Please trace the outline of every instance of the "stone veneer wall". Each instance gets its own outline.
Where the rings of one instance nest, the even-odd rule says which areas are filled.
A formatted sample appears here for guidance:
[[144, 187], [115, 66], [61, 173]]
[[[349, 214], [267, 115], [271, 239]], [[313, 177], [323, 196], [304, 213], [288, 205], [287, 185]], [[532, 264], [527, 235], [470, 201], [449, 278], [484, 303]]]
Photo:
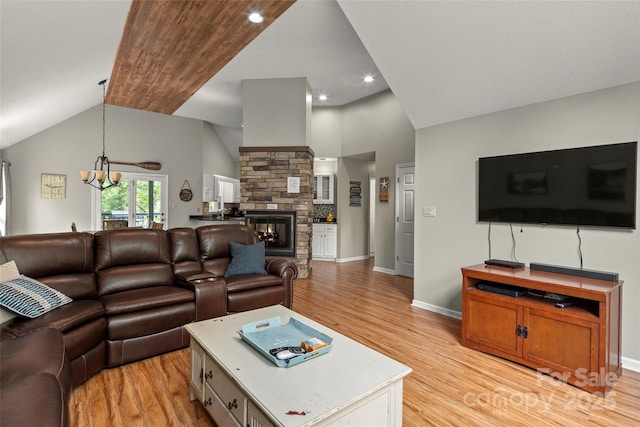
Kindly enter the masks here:
[[[241, 192], [240, 211], [267, 210], [267, 204], [277, 204], [277, 211], [296, 211], [296, 262], [299, 272], [299, 278], [307, 278], [311, 268], [311, 242], [313, 215], [313, 170], [314, 152], [308, 146], [284, 146], [280, 147], [243, 147], [239, 148], [240, 162], [240, 188]], [[300, 177], [300, 193], [287, 193], [288, 177]]]

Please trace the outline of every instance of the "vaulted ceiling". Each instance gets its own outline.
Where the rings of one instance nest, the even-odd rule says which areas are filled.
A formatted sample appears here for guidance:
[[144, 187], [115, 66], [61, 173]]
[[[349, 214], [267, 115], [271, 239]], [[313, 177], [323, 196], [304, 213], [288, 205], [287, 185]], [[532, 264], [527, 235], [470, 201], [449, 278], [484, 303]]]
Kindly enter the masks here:
[[[340, 106], [390, 87], [417, 128], [632, 82], [640, 80], [640, 1], [508, 2], [384, 0], [368, 1], [342, 0], [299, 0], [293, 3], [270, 1], [169, 2], [183, 5], [184, 9], [162, 14], [143, 8], [167, 2], [140, 2], [140, 21], [127, 21], [131, 1], [42, 1], [0, 0], [0, 148], [9, 146], [102, 102], [99, 81], [110, 77], [108, 103], [196, 118], [212, 123], [232, 153], [241, 142], [242, 99], [241, 84], [244, 79], [306, 77], [315, 95], [326, 93], [330, 99], [321, 103], [314, 95], [314, 106]], [[230, 4], [235, 7], [251, 5], [271, 11], [260, 29], [245, 21], [246, 10], [228, 16]], [[192, 21], [184, 21], [197, 5], [210, 7], [209, 15], [196, 13]], [[187, 48], [180, 40], [188, 40], [199, 27], [201, 42]], [[185, 51], [191, 68], [158, 69], [184, 60]], [[212, 55], [212, 36], [219, 36], [220, 46]], [[376, 76], [372, 85], [361, 82], [365, 73]]]

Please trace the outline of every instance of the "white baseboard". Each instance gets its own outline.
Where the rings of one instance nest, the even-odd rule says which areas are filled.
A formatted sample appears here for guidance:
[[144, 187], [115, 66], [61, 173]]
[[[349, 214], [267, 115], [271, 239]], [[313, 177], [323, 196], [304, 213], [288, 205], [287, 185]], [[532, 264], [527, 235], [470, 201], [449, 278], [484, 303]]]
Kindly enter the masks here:
[[336, 259], [336, 262], [340, 263], [344, 263], [358, 261], [365, 260], [369, 259], [369, 256], [365, 255], [362, 255], [362, 256], [346, 258], [342, 258]]
[[392, 275], [397, 275], [395, 271], [396, 270], [382, 268], [374, 266], [373, 269], [373, 271], [379, 272]]
[[622, 356], [621, 360], [623, 368], [637, 372], [640, 372], [640, 361], [638, 360], [633, 359]]
[[442, 307], [420, 301], [414, 299], [411, 305], [418, 308], [424, 309], [430, 311], [460, 320], [463, 318], [460, 312]]
[[[418, 308], [423, 309], [454, 318], [461, 320], [462, 318], [461, 312], [456, 311], [431, 304], [420, 301], [414, 299], [411, 305]], [[637, 372], [640, 372], [640, 361], [622, 356], [621, 360], [623, 368]]]

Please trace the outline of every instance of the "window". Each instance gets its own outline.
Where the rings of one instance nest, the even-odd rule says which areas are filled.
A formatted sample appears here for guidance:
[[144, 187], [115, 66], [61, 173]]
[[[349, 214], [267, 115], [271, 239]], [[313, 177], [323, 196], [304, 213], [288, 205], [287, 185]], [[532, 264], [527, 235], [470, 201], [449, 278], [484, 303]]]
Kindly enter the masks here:
[[168, 178], [166, 175], [146, 174], [123, 173], [120, 184], [102, 191], [94, 190], [93, 217], [93, 229], [98, 230], [107, 228], [109, 224], [118, 224], [113, 228], [130, 227], [148, 228], [152, 222], [161, 222], [166, 224], [168, 220], [167, 213], [167, 199]]

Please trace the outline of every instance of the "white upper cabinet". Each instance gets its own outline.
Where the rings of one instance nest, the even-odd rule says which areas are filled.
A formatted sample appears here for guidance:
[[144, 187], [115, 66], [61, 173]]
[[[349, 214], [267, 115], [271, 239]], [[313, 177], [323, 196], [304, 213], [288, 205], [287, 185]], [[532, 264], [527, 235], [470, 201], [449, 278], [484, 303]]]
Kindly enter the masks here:
[[223, 203], [239, 203], [240, 199], [240, 182], [238, 179], [212, 174], [203, 174], [203, 202], [217, 202], [219, 196]]
[[334, 179], [334, 174], [326, 173], [321, 173], [319, 174], [314, 174], [314, 204], [334, 204], [334, 190], [335, 186]]

